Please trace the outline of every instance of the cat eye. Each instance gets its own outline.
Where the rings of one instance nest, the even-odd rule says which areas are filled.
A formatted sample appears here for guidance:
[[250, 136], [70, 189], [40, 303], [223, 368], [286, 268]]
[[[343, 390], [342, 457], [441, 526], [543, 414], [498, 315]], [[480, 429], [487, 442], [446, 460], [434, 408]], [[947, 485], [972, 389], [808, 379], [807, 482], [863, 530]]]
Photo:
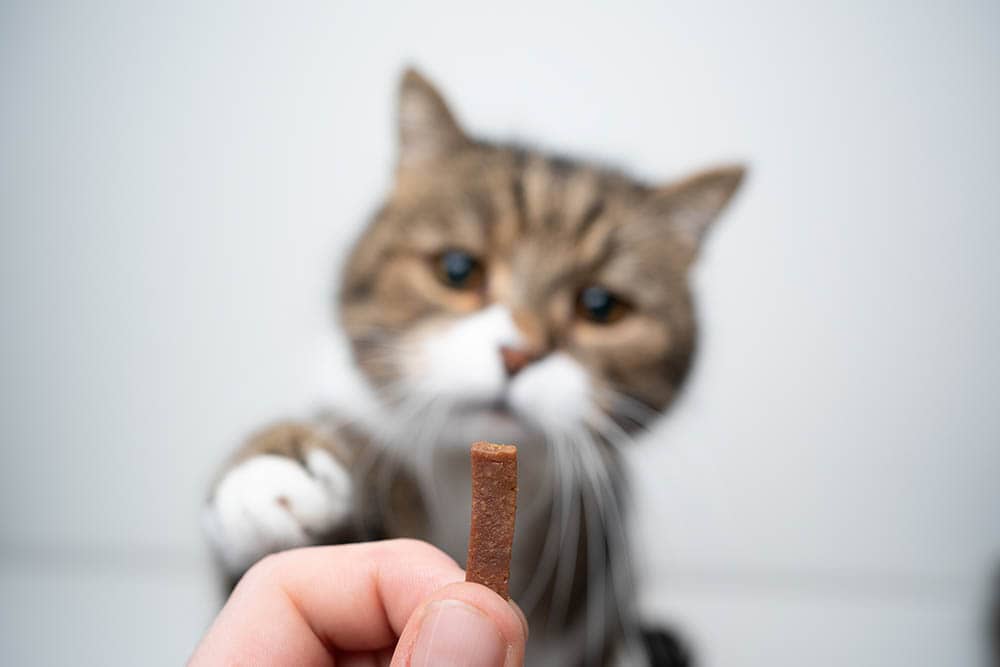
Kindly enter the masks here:
[[447, 286], [454, 289], [469, 290], [478, 288], [482, 284], [484, 271], [481, 263], [469, 253], [461, 250], [448, 250], [438, 256], [435, 260], [435, 272], [440, 281]]
[[620, 320], [630, 309], [629, 305], [606, 289], [599, 286], [589, 286], [580, 291], [577, 299], [576, 310], [578, 315], [585, 319], [598, 324], [609, 324]]

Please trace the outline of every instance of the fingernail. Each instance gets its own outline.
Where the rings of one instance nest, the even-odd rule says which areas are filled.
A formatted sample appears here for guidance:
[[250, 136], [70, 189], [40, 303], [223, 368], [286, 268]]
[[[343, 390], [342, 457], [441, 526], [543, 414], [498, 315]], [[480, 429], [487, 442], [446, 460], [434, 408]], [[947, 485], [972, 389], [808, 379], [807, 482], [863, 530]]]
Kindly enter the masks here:
[[443, 600], [431, 603], [426, 610], [419, 632], [410, 663], [412, 667], [504, 667], [509, 647], [494, 622], [479, 610], [463, 602], [455, 600]]
[[516, 602], [512, 600], [508, 600], [509, 605], [513, 608], [518, 617], [521, 622], [524, 633], [524, 638], [528, 640], [529, 634], [529, 628], [527, 618], [523, 611]]

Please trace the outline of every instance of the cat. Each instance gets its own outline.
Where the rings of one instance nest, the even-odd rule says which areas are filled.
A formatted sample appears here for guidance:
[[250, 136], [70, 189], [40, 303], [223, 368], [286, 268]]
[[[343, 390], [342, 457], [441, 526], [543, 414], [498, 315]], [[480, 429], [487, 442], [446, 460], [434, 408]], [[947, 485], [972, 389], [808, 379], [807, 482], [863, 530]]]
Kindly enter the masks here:
[[[521, 476], [510, 591], [530, 619], [528, 665], [604, 665], [630, 656], [643, 665], [633, 577], [625, 530], [627, 490], [620, 449], [673, 402], [690, 370], [696, 343], [696, 318], [687, 278], [705, 234], [743, 181], [743, 166], [721, 166], [663, 186], [649, 186], [616, 170], [523, 147], [477, 140], [464, 133], [437, 88], [412, 68], [401, 77], [398, 95], [398, 158], [393, 188], [353, 247], [343, 271], [338, 297], [339, 317], [357, 365], [377, 397], [377, 410], [366, 418], [329, 414], [308, 421], [276, 423], [251, 436], [230, 460], [212, 489], [205, 511], [206, 531], [222, 565], [234, 579], [267, 553], [298, 546], [403, 536], [427, 539], [463, 563], [469, 524], [469, 444], [477, 439], [518, 444]], [[656, 633], [644, 641], [662, 654], [680, 654], [668, 636]]]

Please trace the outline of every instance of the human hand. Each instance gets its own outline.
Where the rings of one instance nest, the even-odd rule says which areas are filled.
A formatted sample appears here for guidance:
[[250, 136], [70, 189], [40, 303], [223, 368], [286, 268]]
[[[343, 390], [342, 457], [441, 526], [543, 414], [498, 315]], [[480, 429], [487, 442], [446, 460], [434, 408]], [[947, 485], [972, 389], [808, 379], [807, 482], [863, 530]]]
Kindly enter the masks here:
[[189, 667], [228, 665], [335, 665], [339, 667], [389, 666], [394, 667], [522, 667], [528, 626], [521, 611], [482, 585], [464, 582], [464, 573], [452, 559], [427, 543], [411, 540], [390, 541], [299, 549], [267, 557], [246, 573], [190, 659]]

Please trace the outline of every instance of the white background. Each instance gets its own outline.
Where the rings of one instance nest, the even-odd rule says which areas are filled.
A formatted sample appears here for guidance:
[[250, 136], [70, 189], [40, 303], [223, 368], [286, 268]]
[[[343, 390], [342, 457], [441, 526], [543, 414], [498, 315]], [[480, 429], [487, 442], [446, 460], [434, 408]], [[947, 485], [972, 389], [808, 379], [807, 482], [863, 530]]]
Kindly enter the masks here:
[[687, 396], [635, 455], [647, 617], [672, 621], [691, 639], [705, 667], [796, 665], [971, 665], [981, 660], [982, 612], [989, 574], [1000, 562], [1000, 417], [997, 407], [1000, 328], [1000, 5], [994, 2], [683, 3], [495, 3], [481, 9], [457, 2], [357, 3], [3, 3], [0, 7], [0, 656], [1, 664], [179, 664], [214, 613], [215, 593], [198, 527], [198, 509], [214, 469], [243, 433], [273, 417], [299, 415], [350, 392], [329, 308], [336, 264], [388, 182], [393, 155], [392, 94], [402, 65], [415, 62], [439, 83], [470, 130], [611, 160], [655, 181], [718, 161], [747, 160], [753, 173], [708, 244], [696, 280], [705, 330], [701, 357]]

